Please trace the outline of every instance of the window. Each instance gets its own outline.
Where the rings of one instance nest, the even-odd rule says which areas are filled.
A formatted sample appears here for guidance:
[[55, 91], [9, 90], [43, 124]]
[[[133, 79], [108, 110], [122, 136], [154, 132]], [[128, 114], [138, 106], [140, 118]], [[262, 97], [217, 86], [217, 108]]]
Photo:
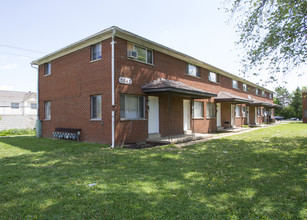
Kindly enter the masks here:
[[14, 109], [19, 109], [19, 103], [11, 103], [11, 108]]
[[49, 62], [50, 63], [45, 63], [44, 66], [44, 75], [46, 76], [51, 74], [51, 63]]
[[217, 84], [218, 80], [218, 75], [216, 73], [210, 72], [209, 73], [209, 81], [214, 82], [216, 82]]
[[238, 81], [234, 80], [232, 80], [232, 87], [238, 89]]
[[262, 96], [265, 97], [266, 97], [266, 95], [265, 91], [262, 91]]
[[207, 114], [207, 118], [213, 118], [217, 117], [215, 115], [215, 103], [210, 103], [208, 102], [206, 107], [208, 108], [206, 108]]
[[95, 96], [91, 96], [91, 119], [98, 120], [100, 120], [102, 116], [102, 112], [101, 108], [102, 104], [101, 99], [101, 95], [93, 95]]
[[153, 64], [153, 54], [152, 50], [150, 50], [145, 48], [139, 47], [141, 46], [134, 45], [134, 51], [138, 52], [137, 53], [137, 57], [136, 59], [143, 62], [150, 64]]
[[259, 95], [259, 89], [257, 87], [255, 91], [256, 95]]
[[243, 91], [247, 91], [247, 85], [245, 84], [243, 84]]
[[193, 118], [203, 118], [203, 113], [204, 103], [199, 101], [194, 101], [193, 112]]
[[44, 105], [45, 109], [45, 120], [50, 120], [51, 118], [51, 105], [50, 101], [45, 101]]
[[200, 77], [200, 75], [199, 68], [196, 66], [191, 64], [187, 64], [186, 72], [188, 75]]
[[121, 96], [120, 94], [120, 118], [123, 119], [141, 119], [145, 118], [144, 98], [143, 96], [131, 95], [122, 94]]
[[242, 117], [246, 117], [246, 106], [242, 106]]
[[99, 44], [91, 45], [91, 61], [93, 61], [101, 59], [101, 47], [102, 49], [101, 44], [100, 42]]
[[273, 99], [273, 96], [270, 92], [269, 97], [271, 99]]
[[236, 117], [240, 117], [241, 115], [240, 110], [241, 112], [241, 109], [239, 105], [236, 105], [236, 107], [235, 111]]
[[270, 109], [270, 114], [273, 115], [274, 115], [274, 109]]
[[259, 106], [257, 109], [257, 114], [259, 118], [261, 115], [261, 108]]
[[31, 103], [31, 109], [37, 109], [37, 103]]

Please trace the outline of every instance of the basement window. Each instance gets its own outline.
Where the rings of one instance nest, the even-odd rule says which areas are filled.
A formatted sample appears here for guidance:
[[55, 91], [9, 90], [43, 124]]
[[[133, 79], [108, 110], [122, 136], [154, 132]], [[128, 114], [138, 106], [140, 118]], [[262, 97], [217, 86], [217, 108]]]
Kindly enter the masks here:
[[120, 118], [123, 119], [132, 119], [130, 120], [144, 119], [145, 117], [145, 112], [144, 97], [142, 96], [133, 95], [121, 94], [120, 97]]

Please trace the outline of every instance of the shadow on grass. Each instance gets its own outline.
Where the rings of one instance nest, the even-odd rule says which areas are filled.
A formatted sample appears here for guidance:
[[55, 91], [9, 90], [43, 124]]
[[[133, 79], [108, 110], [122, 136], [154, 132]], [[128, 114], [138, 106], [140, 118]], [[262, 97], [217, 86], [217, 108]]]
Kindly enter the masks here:
[[[99, 145], [71, 143], [46, 139], [37, 139], [29, 137], [13, 137], [15, 138], [0, 139], [0, 143], [10, 145], [25, 151], [22, 155], [2, 157], [0, 161], [1, 172], [0, 177], [0, 215], [9, 218], [77, 219], [98, 218], [111, 219], [120, 218], [133, 219], [137, 218], [160, 219], [204, 219], [251, 218], [302, 219], [307, 217], [306, 174], [307, 139], [302, 137], [272, 137], [259, 140], [238, 140], [229, 138], [214, 140], [180, 149], [162, 147], [135, 151], [126, 149], [106, 150]], [[89, 183], [97, 183], [97, 186], [89, 187]]]

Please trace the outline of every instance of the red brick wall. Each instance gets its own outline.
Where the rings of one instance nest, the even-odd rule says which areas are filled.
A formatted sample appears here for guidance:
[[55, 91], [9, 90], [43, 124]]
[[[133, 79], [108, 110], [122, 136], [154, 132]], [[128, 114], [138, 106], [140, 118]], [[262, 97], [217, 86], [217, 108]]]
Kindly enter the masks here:
[[[43, 120], [42, 124], [43, 128], [43, 137], [51, 137], [55, 127], [81, 128], [81, 141], [92, 142], [111, 143], [111, 89], [111, 53], [110, 40], [102, 41], [102, 59], [94, 62], [90, 62], [90, 46], [70, 54], [54, 60], [51, 63], [51, 75], [44, 77], [44, 65], [39, 66], [39, 80], [40, 84], [39, 88], [40, 110], [39, 117], [44, 120], [44, 101], [51, 101], [51, 121]], [[102, 95], [102, 121], [90, 121], [90, 95]]]
[[305, 117], [305, 111], [307, 111], [307, 92], [303, 93], [302, 94], [302, 101], [303, 115], [303, 123], [307, 123], [307, 117]]
[[[43, 137], [51, 137], [55, 127], [65, 127], [82, 128], [81, 139], [87, 142], [98, 142], [111, 144], [111, 113], [112, 109], [111, 102], [111, 38], [102, 42], [102, 59], [94, 62], [90, 62], [90, 47], [87, 47], [60, 58], [56, 59], [51, 62], [51, 76], [43, 76], [44, 69], [42, 64], [40, 67], [40, 74], [39, 78], [40, 84], [40, 119], [44, 119], [44, 101], [51, 101], [51, 121], [43, 121]], [[196, 77], [190, 76], [185, 73], [186, 67], [186, 62], [159, 52], [154, 51], [154, 65], [149, 65], [133, 60], [127, 59], [127, 41], [116, 37], [115, 52], [115, 98], [116, 102], [115, 109], [115, 131], [116, 145], [120, 145], [124, 142], [136, 142], [145, 141], [148, 136], [147, 112], [145, 112], [145, 119], [141, 120], [126, 120], [122, 121], [120, 118], [120, 94], [133, 94], [147, 96], [142, 91], [142, 86], [147, 83], [159, 78], [162, 78], [179, 81], [191, 86], [216, 94], [222, 91], [229, 92], [247, 99], [249, 95], [260, 101], [264, 101], [273, 102], [270, 99], [255, 95], [254, 88], [248, 86], [249, 92], [242, 91], [242, 83], [239, 82], [239, 89], [232, 89], [232, 79], [219, 75], [219, 83], [213, 83], [208, 80], [209, 71], [200, 67], [200, 77]], [[172, 114], [171, 122], [173, 134], [183, 134], [183, 98], [178, 96], [172, 96]], [[160, 121], [160, 132], [162, 136], [167, 136], [170, 134], [168, 118], [168, 100], [167, 96], [159, 95]], [[206, 119], [206, 105], [207, 99], [204, 100], [204, 119], [195, 119], [193, 125], [195, 132], [199, 132], [204, 133], [216, 130], [216, 119]], [[90, 121], [90, 95], [102, 95], [102, 121]], [[222, 103], [221, 107], [222, 113], [222, 127], [225, 121], [230, 121], [230, 104]], [[128, 77], [132, 79], [132, 85], [123, 85], [118, 82], [118, 77]], [[236, 119], [236, 125], [240, 127], [244, 120]]]

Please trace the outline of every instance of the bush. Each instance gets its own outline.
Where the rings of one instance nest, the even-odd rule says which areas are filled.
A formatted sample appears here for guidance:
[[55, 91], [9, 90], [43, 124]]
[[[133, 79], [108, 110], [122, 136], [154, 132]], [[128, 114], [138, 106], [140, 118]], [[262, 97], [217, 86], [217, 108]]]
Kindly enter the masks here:
[[35, 129], [7, 129], [9, 130], [4, 130], [0, 131], [0, 136], [9, 136], [24, 135], [34, 135], [35, 133]]

